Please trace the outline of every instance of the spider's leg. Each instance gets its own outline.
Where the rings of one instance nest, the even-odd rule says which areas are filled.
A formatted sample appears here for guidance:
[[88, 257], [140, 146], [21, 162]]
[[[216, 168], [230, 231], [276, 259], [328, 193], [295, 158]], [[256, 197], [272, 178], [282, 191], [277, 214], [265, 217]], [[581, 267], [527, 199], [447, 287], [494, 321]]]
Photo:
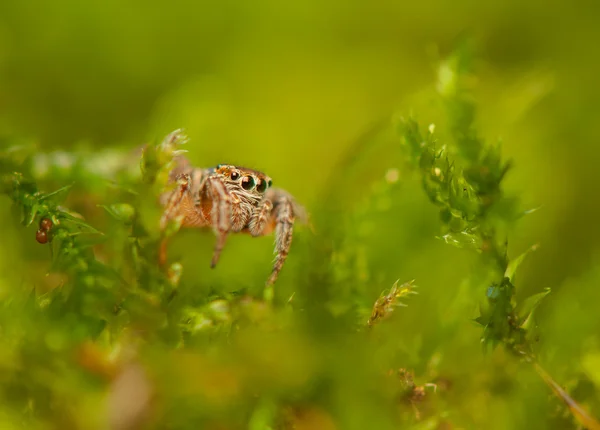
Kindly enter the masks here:
[[273, 285], [277, 279], [280, 271], [288, 255], [292, 240], [294, 218], [293, 203], [288, 196], [283, 196], [276, 202], [275, 209], [275, 248], [276, 256], [271, 275], [267, 281], [267, 286]]
[[180, 174], [176, 179], [178, 187], [166, 196], [165, 208], [160, 221], [160, 226], [163, 231], [167, 227], [167, 222], [171, 219], [175, 219], [181, 216], [193, 206], [194, 202], [190, 187], [191, 179], [190, 174]]
[[[194, 207], [193, 197], [190, 190], [191, 179], [189, 174], [181, 174], [176, 178], [178, 187], [166, 196], [165, 208], [160, 221], [160, 228], [163, 233], [166, 230], [167, 224], [170, 219], [184, 218], [186, 212]], [[167, 238], [163, 236], [159, 250], [159, 264], [162, 265], [166, 264], [167, 258]]]
[[263, 199], [259, 204], [253, 212], [249, 224], [248, 229], [250, 233], [253, 237], [264, 235], [267, 227], [267, 223], [271, 218], [271, 214], [273, 207], [272, 202], [268, 199]]
[[211, 262], [211, 268], [215, 267], [219, 259], [222, 250], [226, 241], [227, 235], [231, 229], [232, 221], [232, 199], [223, 182], [217, 178], [208, 178], [205, 184], [206, 189], [202, 191], [207, 193], [209, 198], [212, 203], [211, 212], [211, 223], [217, 238]]
[[174, 161], [174, 166], [169, 174], [169, 178], [171, 181], [175, 181], [183, 174], [191, 172], [193, 169], [190, 162], [185, 156], [180, 155], [173, 158], [173, 163]]

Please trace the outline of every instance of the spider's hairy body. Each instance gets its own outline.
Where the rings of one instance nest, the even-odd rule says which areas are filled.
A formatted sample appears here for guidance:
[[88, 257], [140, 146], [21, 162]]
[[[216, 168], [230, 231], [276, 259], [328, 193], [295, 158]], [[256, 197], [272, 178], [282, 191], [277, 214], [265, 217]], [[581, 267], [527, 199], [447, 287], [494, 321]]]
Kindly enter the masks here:
[[[179, 219], [183, 227], [212, 228], [218, 237], [210, 267], [215, 267], [229, 233], [248, 233], [253, 236], [262, 236], [275, 232], [275, 250], [277, 254], [271, 275], [266, 283], [270, 285], [275, 282], [288, 254], [292, 239], [293, 225], [296, 217], [304, 221], [306, 216], [303, 208], [295, 202], [292, 196], [284, 190], [271, 187], [272, 179], [262, 172], [243, 167], [223, 164], [212, 168], [199, 168], [191, 166], [188, 160], [183, 157], [177, 157], [175, 167], [170, 174], [170, 180], [177, 184], [174, 190], [162, 196], [161, 201], [165, 208], [161, 223], [164, 230], [169, 219]], [[164, 243], [160, 258], [163, 264], [166, 260], [166, 243]]]

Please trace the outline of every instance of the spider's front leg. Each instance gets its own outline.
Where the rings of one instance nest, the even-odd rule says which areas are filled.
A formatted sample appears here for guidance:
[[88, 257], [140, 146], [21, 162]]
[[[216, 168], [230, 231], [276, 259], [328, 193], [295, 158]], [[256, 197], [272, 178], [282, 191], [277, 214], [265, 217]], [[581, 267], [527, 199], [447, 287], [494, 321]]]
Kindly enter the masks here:
[[270, 286], [274, 284], [287, 258], [292, 241], [293, 227], [295, 218], [294, 209], [294, 204], [290, 196], [286, 194], [281, 194], [275, 199], [275, 203], [273, 207], [273, 213], [275, 225], [275, 248], [276, 256], [271, 275], [267, 281], [266, 285]]
[[[169, 194], [165, 194], [161, 199], [165, 208], [160, 221], [160, 227], [163, 232], [166, 230], [168, 221], [172, 219], [180, 219], [182, 222], [190, 213], [194, 211], [194, 200], [191, 191], [191, 178], [189, 174], [179, 174], [176, 179], [177, 184], [177, 188]], [[159, 252], [159, 263], [161, 266], [166, 264], [167, 260], [167, 246], [168, 238], [164, 236], [161, 242]]]
[[226, 241], [227, 235], [231, 229], [232, 223], [232, 213], [233, 197], [227, 190], [224, 183], [219, 178], [213, 177], [208, 177], [200, 191], [201, 198], [205, 206], [210, 207], [210, 223], [217, 237], [217, 242], [216, 242], [211, 263], [211, 268], [215, 267], [219, 259], [222, 250]]

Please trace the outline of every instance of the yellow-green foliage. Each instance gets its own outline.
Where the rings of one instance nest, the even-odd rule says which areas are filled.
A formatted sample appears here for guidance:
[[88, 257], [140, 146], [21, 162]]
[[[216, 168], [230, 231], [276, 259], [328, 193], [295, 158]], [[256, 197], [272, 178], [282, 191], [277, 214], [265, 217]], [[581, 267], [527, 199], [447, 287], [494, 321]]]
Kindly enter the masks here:
[[[0, 6], [0, 79], [8, 85], [0, 104], [0, 225], [0, 429], [298, 429], [595, 428], [600, 411], [600, 349], [598, 227], [595, 127], [599, 90], [590, 47], [600, 36], [592, 8], [569, 11], [535, 10], [509, 4], [469, 13], [431, 1], [404, 8], [394, 2], [366, 6], [344, 3], [293, 3], [283, 12], [268, 2], [220, 5], [145, 5], [142, 13], [120, 4], [97, 6], [67, 0], [57, 8], [9, 1]], [[292, 249], [274, 290], [274, 301], [264, 301], [263, 288], [272, 264], [273, 238], [231, 235], [215, 270], [208, 267], [215, 238], [211, 231], [180, 230], [176, 221], [161, 233], [158, 197], [166, 189], [173, 156], [185, 148], [191, 161], [205, 167], [227, 162], [263, 170], [307, 207], [311, 223], [295, 227]], [[172, 235], [167, 267], [157, 266], [160, 240]], [[464, 28], [471, 28], [472, 38], [455, 38]], [[557, 21], [570, 30], [558, 38]]]

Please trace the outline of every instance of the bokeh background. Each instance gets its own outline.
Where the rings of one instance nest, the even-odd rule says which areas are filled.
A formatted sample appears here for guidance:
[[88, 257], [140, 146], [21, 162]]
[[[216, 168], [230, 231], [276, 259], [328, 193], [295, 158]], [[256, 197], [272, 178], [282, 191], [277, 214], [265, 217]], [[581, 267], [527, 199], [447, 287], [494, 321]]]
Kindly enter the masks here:
[[[314, 230], [299, 227], [278, 287], [278, 298], [319, 292], [319, 285], [310, 285], [310, 257], [315, 247], [326, 246], [333, 216], [350, 229], [356, 208], [364, 209], [370, 222], [360, 225], [363, 261], [354, 278], [372, 302], [397, 279], [416, 279], [420, 289], [383, 332], [393, 340], [378, 353], [414, 370], [423, 383], [436, 378], [449, 381], [437, 414], [460, 428], [573, 428], [568, 415], [530, 368], [522, 367], [500, 349], [487, 355], [480, 352], [480, 329], [470, 321], [484, 295], [464, 282], [477, 259], [472, 253], [451, 248], [440, 241], [437, 210], [425, 199], [417, 177], [403, 170], [396, 137], [379, 131], [396, 114], [411, 114], [424, 123], [435, 122], [441, 115], [434, 93], [438, 63], [466, 35], [476, 45], [474, 96], [478, 106], [478, 129], [490, 143], [502, 139], [504, 156], [515, 163], [505, 183], [507, 193], [520, 197], [524, 208], [540, 208], [517, 223], [509, 236], [509, 251], [514, 257], [536, 243], [540, 248], [528, 257], [519, 272], [518, 293], [521, 298], [550, 287], [553, 291], [541, 304], [537, 314], [540, 335], [539, 354], [546, 369], [596, 416], [600, 416], [600, 317], [600, 234], [599, 163], [600, 73], [600, 8], [596, 2], [447, 2], [427, 0], [417, 2], [297, 1], [150, 2], [122, 1], [85, 2], [62, 0], [53, 2], [4, 0], [0, 4], [0, 134], [3, 145], [20, 140], [37, 143], [41, 152], [118, 150], [125, 154], [144, 143], [157, 141], [170, 131], [183, 126], [190, 137], [189, 158], [199, 165], [210, 166], [225, 162], [250, 166], [267, 172], [278, 186], [288, 189], [313, 215]], [[185, 231], [175, 239], [174, 252], [185, 266], [184, 281], [197, 286], [199, 295], [242, 288], [259, 295], [271, 261], [272, 240], [231, 237], [216, 271], [207, 269], [214, 240], [210, 233]], [[381, 359], [367, 349], [358, 351], [338, 338], [338, 358], [329, 362], [331, 376], [313, 391], [329, 393], [329, 413], [337, 428], [393, 428], [369, 396], [357, 388], [366, 380], [360, 362]], [[49, 255], [19, 229], [3, 228], [0, 244], [0, 288], [5, 290], [38, 282]], [[400, 179], [390, 199], [371, 209], [370, 191], [389, 169], [399, 169]], [[9, 226], [9, 200], [1, 197], [0, 224]], [[330, 211], [327, 198], [339, 190], [342, 210]], [[331, 302], [331, 315], [344, 315], [344, 304]], [[101, 224], [102, 216], [92, 211], [86, 215]], [[333, 328], [325, 331], [333, 339], [338, 335]], [[302, 341], [316, 342], [311, 334]]]

